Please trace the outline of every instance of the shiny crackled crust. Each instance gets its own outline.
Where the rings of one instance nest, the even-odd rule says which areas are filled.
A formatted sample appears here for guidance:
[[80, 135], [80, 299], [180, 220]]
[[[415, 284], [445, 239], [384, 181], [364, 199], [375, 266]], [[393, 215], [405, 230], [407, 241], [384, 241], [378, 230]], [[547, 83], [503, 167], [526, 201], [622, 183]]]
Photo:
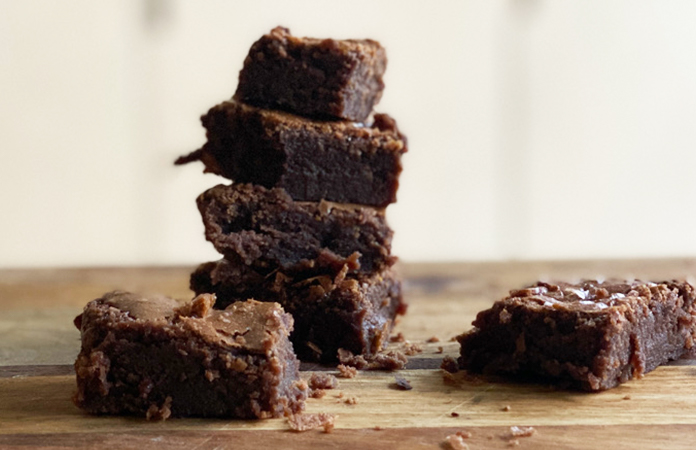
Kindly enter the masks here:
[[185, 305], [165, 297], [145, 297], [117, 290], [89, 303], [75, 321], [82, 335], [82, 348], [75, 363], [78, 390], [74, 397], [76, 405], [92, 414], [132, 414], [154, 419], [165, 419], [171, 416], [187, 416], [249, 418], [275, 417], [303, 410], [306, 388], [299, 378], [299, 365], [287, 336], [292, 328], [292, 317], [275, 303], [241, 302], [223, 311], [213, 310], [214, 296], [202, 295]]
[[469, 371], [493, 374], [514, 374], [540, 376], [560, 379], [582, 389], [591, 391], [608, 389], [633, 378], [638, 378], [661, 364], [680, 357], [694, 346], [696, 310], [694, 306], [694, 288], [686, 282], [672, 281], [657, 283], [637, 281], [617, 281], [601, 282], [589, 280], [577, 284], [561, 283], [557, 284], [539, 283], [524, 289], [512, 291], [509, 296], [495, 303], [491, 309], [479, 313], [473, 323], [474, 329], [458, 337], [461, 346], [460, 367]]

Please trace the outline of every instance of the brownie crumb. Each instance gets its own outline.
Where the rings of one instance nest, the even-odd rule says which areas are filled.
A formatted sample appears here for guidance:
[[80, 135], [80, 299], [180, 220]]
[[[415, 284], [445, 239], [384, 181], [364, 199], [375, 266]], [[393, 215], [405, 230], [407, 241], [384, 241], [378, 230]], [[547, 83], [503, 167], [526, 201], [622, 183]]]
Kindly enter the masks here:
[[512, 409], [510, 405], [505, 405], [501, 410], [505, 412], [508, 412], [512, 410], [510, 409]]
[[373, 429], [376, 431], [382, 431], [383, 429], [383, 427], [379, 426], [375, 426]]
[[422, 346], [419, 345], [414, 343], [411, 343], [407, 341], [403, 345], [401, 349], [402, 352], [407, 356], [412, 356], [422, 352], [423, 351]]
[[308, 382], [310, 389], [335, 389], [338, 385], [338, 381], [335, 376], [331, 375], [332, 374], [314, 372], [310, 376]]
[[456, 434], [448, 435], [445, 439], [445, 444], [446, 448], [453, 450], [468, 450], [469, 446], [465, 443], [463, 437]]
[[329, 433], [333, 431], [335, 420], [338, 416], [326, 413], [317, 413], [315, 414], [297, 414], [289, 416], [287, 420], [291, 430], [299, 432], [302, 432], [318, 428], [323, 428], [325, 433]]
[[353, 378], [357, 376], [357, 370], [355, 367], [347, 366], [343, 364], [338, 364], [337, 368], [339, 372], [338, 376], [342, 378]]
[[413, 389], [409, 381], [406, 379], [402, 377], [397, 375], [396, 377], [395, 375], [395, 383], [392, 384], [393, 387], [398, 390], [409, 390]]
[[530, 437], [534, 435], [536, 431], [534, 427], [525, 427], [512, 426], [510, 429], [510, 438], [525, 437]]
[[442, 346], [438, 346], [436, 352], [434, 353], [441, 354], [444, 352], [444, 347]]
[[399, 332], [399, 333], [390, 337], [390, 342], [393, 343], [398, 343], [405, 342], [405, 338], [403, 334], [404, 333]]
[[349, 405], [354, 405], [358, 404], [358, 398], [356, 397], [349, 397], [343, 402]]
[[461, 415], [458, 413], [453, 411], [453, 412], [450, 413], [451, 417], [458, 417]]
[[156, 420], [163, 421], [168, 419], [171, 415], [171, 411], [172, 397], [167, 396], [161, 408], [154, 404], [152, 404], [146, 412], [146, 420]]
[[339, 349], [338, 354], [340, 362], [344, 365], [353, 367], [359, 370], [365, 369], [374, 370], [387, 370], [391, 371], [403, 369], [408, 361], [408, 358], [400, 351], [390, 351], [382, 353], [377, 353], [368, 360], [362, 355], [353, 355], [353, 353], [344, 349]]
[[449, 373], [457, 373], [459, 370], [458, 364], [456, 360], [452, 357], [450, 356], [446, 356], [443, 360], [440, 366], [441, 369]]
[[515, 439], [512, 439], [508, 441], [507, 445], [510, 447], [515, 447], [520, 445], [520, 444], [519, 440]]
[[309, 397], [317, 399], [320, 399], [326, 396], [326, 391], [323, 389], [312, 389], [309, 394]]
[[630, 400], [631, 398], [631, 396], [630, 395], [626, 395], [621, 399], [626, 400]]
[[344, 397], [344, 392], [339, 392], [336, 397], [337, 398], [341, 399], [342, 398]]
[[468, 431], [459, 431], [455, 433], [456, 435], [461, 437], [467, 439], [472, 437], [472, 433]]
[[428, 343], [435, 343], [440, 342], [440, 338], [436, 336], [432, 336], [425, 341]]

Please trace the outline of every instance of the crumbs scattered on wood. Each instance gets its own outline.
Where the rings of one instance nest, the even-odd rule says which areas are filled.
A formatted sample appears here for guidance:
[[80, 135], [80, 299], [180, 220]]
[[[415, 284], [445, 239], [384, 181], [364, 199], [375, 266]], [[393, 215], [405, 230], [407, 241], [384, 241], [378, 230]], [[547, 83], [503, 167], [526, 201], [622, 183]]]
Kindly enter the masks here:
[[623, 400], [630, 400], [631, 398], [631, 396], [629, 395], [625, 395], [623, 398]]
[[338, 376], [342, 378], [353, 378], [357, 376], [357, 370], [355, 367], [347, 366], [343, 364], [339, 364], [337, 367], [338, 373], [339, 371]]
[[470, 432], [461, 431], [452, 435], [448, 435], [445, 439], [445, 446], [453, 450], [468, 450], [469, 446], [464, 441], [472, 436]]
[[432, 336], [425, 341], [428, 343], [435, 343], [440, 342], [440, 338], [436, 336]]
[[344, 402], [349, 405], [354, 405], [358, 404], [358, 398], [356, 397], [348, 397]]
[[450, 413], [451, 417], [459, 417], [460, 415], [460, 414], [454, 411], [453, 411]]
[[320, 373], [314, 372], [309, 376], [308, 384], [311, 389], [335, 389], [338, 385], [338, 381], [335, 376], [327, 373]]
[[390, 337], [390, 342], [395, 343], [405, 342], [405, 338], [403, 334], [400, 331], [399, 333]]
[[536, 432], [535, 428], [530, 426], [531, 427], [523, 427], [513, 426], [510, 427], [509, 436], [510, 438], [525, 437], [529, 437], [533, 436]]
[[510, 405], [505, 405], [501, 410], [505, 412], [508, 412], [512, 410], [510, 409], [512, 409]]
[[309, 395], [311, 398], [320, 399], [326, 396], [326, 391], [323, 389], [311, 389]]
[[333, 431], [336, 415], [325, 413], [319, 413], [315, 414], [296, 414], [288, 417], [287, 420], [288, 424], [293, 431], [302, 432], [318, 428], [323, 428], [325, 433], [329, 433]]
[[436, 352], [434, 353], [441, 354], [445, 351], [444, 350], [443, 346], [438, 346]]

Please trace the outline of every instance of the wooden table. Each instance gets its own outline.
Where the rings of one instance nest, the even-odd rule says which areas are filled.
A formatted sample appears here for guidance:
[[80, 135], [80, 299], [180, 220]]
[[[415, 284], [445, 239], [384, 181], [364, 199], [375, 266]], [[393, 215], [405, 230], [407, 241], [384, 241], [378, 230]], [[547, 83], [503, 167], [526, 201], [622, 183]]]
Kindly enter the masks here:
[[[79, 334], [71, 322], [86, 302], [116, 288], [147, 292], [160, 292], [181, 298], [191, 298], [186, 285], [191, 268], [120, 268], [0, 271], [0, 447], [93, 447], [103, 445], [124, 448], [286, 448], [448, 448], [443, 443], [445, 436], [464, 429], [473, 435], [466, 441], [471, 449], [510, 448], [510, 426], [534, 426], [536, 435], [517, 439], [520, 448], [551, 449], [645, 449], [693, 449], [696, 443], [696, 361], [683, 360], [657, 369], [643, 378], [603, 393], [593, 394], [560, 390], [550, 386], [499, 381], [474, 383], [458, 377], [456, 384], [445, 384], [439, 365], [443, 355], [457, 356], [458, 345], [448, 339], [468, 329], [476, 313], [509, 290], [539, 279], [573, 280], [582, 277], [634, 277], [654, 279], [692, 277], [696, 272], [696, 259], [673, 260], [450, 264], [401, 264], [410, 310], [396, 327], [406, 338], [424, 348], [399, 375], [409, 380], [414, 388], [408, 391], [393, 390], [394, 372], [360, 372], [355, 379], [341, 379], [339, 388], [322, 399], [309, 399], [306, 411], [338, 414], [335, 431], [329, 435], [317, 430], [301, 433], [290, 432], [284, 419], [253, 421], [178, 419], [151, 423], [137, 418], [88, 416], [73, 406], [71, 398], [75, 385], [72, 363], [79, 349]], [[303, 377], [313, 370], [333, 369], [304, 363]], [[346, 404], [345, 398], [356, 397], [357, 405]], [[425, 342], [435, 335], [441, 342]]]

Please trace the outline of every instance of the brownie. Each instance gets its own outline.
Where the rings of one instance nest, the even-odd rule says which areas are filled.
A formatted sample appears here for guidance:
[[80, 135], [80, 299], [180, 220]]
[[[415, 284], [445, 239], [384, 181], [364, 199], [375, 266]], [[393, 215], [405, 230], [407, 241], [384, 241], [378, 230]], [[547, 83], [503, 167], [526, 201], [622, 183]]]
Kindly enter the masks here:
[[214, 106], [200, 119], [207, 131], [207, 142], [201, 149], [176, 160], [177, 165], [199, 160], [203, 162], [206, 171], [219, 175], [239, 183], [255, 183], [269, 188], [278, 187], [285, 189], [293, 199], [300, 201], [318, 201], [322, 200], [378, 206], [385, 206], [396, 201], [396, 194], [402, 169], [401, 158], [407, 147], [406, 139], [399, 131], [394, 120], [385, 114], [377, 114], [369, 125], [343, 121], [335, 122], [312, 120], [280, 112], [256, 108], [233, 100]]
[[370, 207], [322, 202], [295, 202], [282, 188], [267, 189], [261, 186], [247, 184], [217, 185], [203, 193], [196, 199], [205, 227], [206, 238], [229, 260], [241, 262], [261, 271], [269, 272], [276, 269], [293, 274], [304, 272], [312, 274], [335, 273], [347, 264], [362, 273], [378, 271], [390, 266], [395, 262], [396, 258], [390, 255], [392, 231], [387, 224], [383, 210]]
[[589, 391], [606, 390], [633, 378], [639, 378], [659, 365], [678, 358], [694, 345], [696, 309], [694, 305], [694, 288], [686, 282], [671, 281], [658, 283], [638, 281], [612, 281], [602, 282], [589, 280], [574, 284], [551, 284], [540, 282], [528, 288], [511, 292], [508, 297], [496, 302], [493, 307], [478, 314], [472, 330], [458, 337], [461, 346], [460, 367], [469, 371], [493, 374], [513, 374], [539, 376], [567, 381], [572, 386]]
[[115, 291], [88, 303], [82, 314], [75, 319], [75, 324], [81, 331], [82, 347], [75, 364], [78, 390], [74, 398], [76, 405], [90, 413], [101, 414], [131, 414], [164, 420], [170, 416], [190, 416], [244, 418], [265, 418], [297, 413], [303, 409], [307, 387], [299, 378], [299, 364], [288, 337], [294, 320], [277, 303], [252, 301], [238, 302], [223, 310], [212, 310], [215, 300], [213, 295], [202, 295], [183, 305], [169, 298], [156, 296], [146, 297], [130, 293]]
[[403, 300], [400, 281], [391, 269], [366, 276], [345, 276], [345, 270], [335, 277], [324, 275], [305, 279], [288, 276], [280, 271], [264, 276], [244, 265], [221, 260], [200, 265], [191, 276], [191, 289], [197, 293], [214, 293], [218, 299], [218, 305], [223, 306], [248, 298], [280, 303], [295, 318], [295, 326], [290, 338], [299, 357], [303, 360], [336, 361], [338, 349], [342, 348], [356, 354], [374, 355], [386, 345], [396, 316], [405, 313], [406, 305]]
[[356, 121], [364, 121], [372, 111], [374, 105], [379, 102], [384, 88], [383, 75], [386, 69], [387, 60], [385, 50], [378, 42], [371, 40], [344, 40], [301, 38], [292, 36], [287, 28], [277, 27], [253, 44], [241, 70], [235, 98], [247, 103], [266, 108], [284, 110], [309, 117], [346, 119]]

